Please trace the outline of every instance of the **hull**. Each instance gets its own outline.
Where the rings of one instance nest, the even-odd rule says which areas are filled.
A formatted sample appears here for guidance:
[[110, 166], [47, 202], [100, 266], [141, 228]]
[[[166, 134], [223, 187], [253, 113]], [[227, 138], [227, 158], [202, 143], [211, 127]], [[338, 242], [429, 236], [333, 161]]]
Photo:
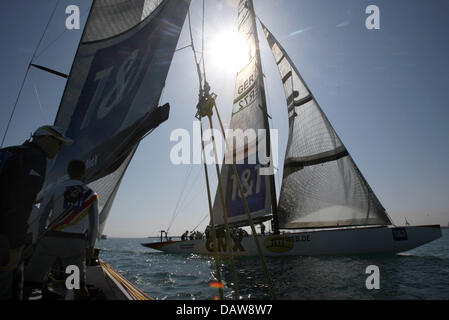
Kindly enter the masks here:
[[88, 287], [93, 288], [99, 293], [97, 299], [112, 300], [152, 300], [146, 294], [136, 287], [120, 274], [103, 261], [99, 261], [98, 265], [88, 267], [86, 276]]
[[[89, 300], [153, 300], [138, 288], [137, 288], [120, 274], [103, 261], [99, 260], [95, 264], [87, 266], [86, 274], [87, 286], [89, 293]], [[65, 289], [65, 279], [57, 279], [50, 277], [48, 284], [49, 293], [44, 296], [40, 290], [35, 290], [32, 294], [29, 300], [74, 300], [74, 291]]]
[[[258, 239], [265, 256], [285, 256], [338, 255], [361, 254], [390, 253], [397, 253], [413, 249], [441, 237], [441, 231], [438, 225], [431, 226], [381, 227], [348, 228], [331, 230], [327, 229], [292, 232], [277, 236], [273, 235], [258, 235]], [[176, 253], [214, 255], [213, 240], [190, 240], [188, 241], [179, 241], [141, 244], [146, 247], [170, 253]], [[258, 252], [253, 237], [249, 236], [240, 240], [232, 240], [233, 256], [257, 256]], [[226, 255], [228, 250], [225, 238], [219, 238], [217, 248], [220, 255]]]

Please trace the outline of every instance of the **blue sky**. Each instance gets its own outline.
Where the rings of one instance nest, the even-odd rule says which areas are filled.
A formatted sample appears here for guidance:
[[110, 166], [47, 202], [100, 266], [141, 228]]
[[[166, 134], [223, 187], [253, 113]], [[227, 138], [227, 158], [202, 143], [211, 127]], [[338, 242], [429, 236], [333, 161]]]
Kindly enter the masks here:
[[[255, 0], [256, 13], [284, 46], [365, 177], [396, 224], [403, 224], [405, 216], [411, 224], [449, 223], [449, 125], [449, 81], [448, 2], [443, 0], [424, 1], [298, 0]], [[105, 232], [110, 236], [141, 237], [156, 234], [158, 230], [168, 228], [187, 176], [186, 192], [180, 200], [178, 214], [170, 230], [171, 234], [178, 235], [197, 226], [208, 213], [202, 165], [175, 166], [170, 163], [170, 150], [175, 144], [169, 140], [173, 129], [184, 128], [192, 132], [198, 87], [192, 51], [185, 49], [175, 54], [160, 104], [171, 102], [171, 118], [142, 142], [126, 174], [116, 198]], [[40, 39], [56, 1], [7, 0], [0, 14], [0, 34], [3, 44], [0, 50], [0, 96], [2, 103], [0, 110], [0, 134], [2, 138], [30, 59]], [[30, 70], [4, 145], [21, 144], [38, 125], [53, 122], [65, 82], [40, 71]], [[234, 89], [235, 73], [229, 61], [217, 61], [213, 46], [230, 28], [236, 28], [237, 9], [233, 0], [207, 0], [206, 5], [206, 63], [207, 75], [213, 91], [219, 95], [218, 102], [225, 123], [229, 123]], [[61, 0], [37, 53], [39, 57], [32, 62], [68, 73], [82, 31], [65, 31], [65, 7], [71, 4], [79, 5], [83, 22], [90, 5], [90, 0]], [[269, 109], [273, 118], [270, 126], [279, 130], [279, 160], [283, 162], [287, 131], [286, 105], [280, 77], [263, 35], [259, 30]], [[373, 3], [380, 8], [380, 30], [366, 30], [365, 25], [365, 8]], [[201, 22], [201, 1], [193, 0], [191, 7], [195, 44], [200, 48]], [[189, 44], [186, 23], [178, 44], [179, 48]], [[212, 179], [212, 189], [215, 193], [216, 179]], [[207, 219], [199, 226], [204, 230]], [[33, 82], [39, 95], [37, 99]]]

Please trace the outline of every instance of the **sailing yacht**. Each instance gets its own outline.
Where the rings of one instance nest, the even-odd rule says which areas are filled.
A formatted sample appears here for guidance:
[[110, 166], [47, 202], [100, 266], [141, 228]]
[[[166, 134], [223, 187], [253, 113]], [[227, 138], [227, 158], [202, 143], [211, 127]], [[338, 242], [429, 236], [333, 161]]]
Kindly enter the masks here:
[[[190, 4], [190, 0], [134, 0], [130, 1], [114, 0], [94, 0], [90, 9], [86, 24], [69, 74], [67, 75], [47, 67], [31, 62], [28, 69], [35, 68], [67, 80], [54, 125], [59, 127], [74, 140], [74, 144], [63, 150], [47, 167], [47, 174], [43, 190], [66, 179], [66, 166], [71, 159], [82, 159], [87, 163], [86, 182], [99, 196], [99, 235], [103, 232], [111, 207], [125, 172], [141, 140], [169, 118], [169, 104], [159, 107], [159, 101], [187, 12]], [[97, 250], [97, 257], [93, 263], [87, 267], [87, 286], [94, 299], [118, 299], [145, 300], [149, 298], [100, 258]], [[71, 299], [73, 292], [69, 290], [65, 298]], [[30, 233], [34, 231], [36, 225], [30, 225]], [[30, 223], [37, 217], [31, 215]]]
[[[260, 162], [256, 154], [257, 146], [265, 143], [269, 146], [270, 136], [257, 136], [242, 148], [234, 147], [232, 152], [237, 164], [223, 164], [209, 226], [217, 230], [248, 226], [270, 220], [275, 234], [252, 237], [218, 237], [216, 242], [211, 239], [168, 242], [148, 243], [142, 245], [153, 249], [174, 253], [194, 253], [210, 255], [217, 251], [222, 255], [229, 255], [231, 248], [233, 256], [254, 256], [260, 254], [258, 247], [262, 248], [263, 255], [270, 256], [293, 255], [318, 255], [384, 253], [395, 253], [409, 250], [441, 237], [441, 231], [439, 225], [396, 227], [365, 179], [319, 105], [316, 99], [285, 50], [265, 25], [261, 24], [280, 73], [286, 96], [289, 132], [280, 197], [277, 203], [273, 174], [263, 176], [260, 169], [270, 169]], [[238, 71], [230, 129], [265, 129], [268, 133], [269, 125], [255, 13], [252, 0], [240, 0], [238, 11], [238, 32], [244, 40], [248, 59]], [[254, 156], [257, 160], [253, 165], [247, 160]], [[243, 165], [237, 162], [243, 159]]]

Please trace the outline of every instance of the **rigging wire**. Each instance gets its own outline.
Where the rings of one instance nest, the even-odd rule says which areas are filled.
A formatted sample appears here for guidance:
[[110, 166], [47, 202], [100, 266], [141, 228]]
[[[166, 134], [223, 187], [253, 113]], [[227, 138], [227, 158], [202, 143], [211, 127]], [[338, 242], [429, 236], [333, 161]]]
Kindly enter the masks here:
[[[219, 257], [217, 249], [217, 242], [213, 217], [210, 190], [207, 167], [206, 162], [204, 163], [204, 167], [205, 171], [207, 188], [208, 196], [209, 212], [211, 220], [212, 232], [212, 238], [214, 245], [214, 250], [215, 262], [217, 275], [217, 279], [221, 284], [221, 273], [219, 263]], [[202, 77], [200, 64], [199, 64], [194, 46], [191, 24], [190, 13], [190, 9], [188, 12], [190, 38], [199, 80], [199, 100], [203, 99], [206, 90], [208, 89], [203, 88], [203, 81]], [[231, 266], [234, 282], [234, 291], [238, 299], [238, 291], [236, 275], [234, 267], [234, 262], [232, 254], [232, 249], [229, 245], [230, 251], [231, 262]], [[202, 151], [203, 159], [205, 160], [204, 145], [202, 124], [200, 120]], [[202, 43], [204, 43], [204, 17], [205, 13], [204, 6], [204, 0], [203, 1], [203, 20]], [[221, 299], [224, 299], [223, 291], [222, 287], [219, 287], [219, 294]], [[202, 52], [203, 67], [205, 66], [204, 57], [204, 46], [203, 44]], [[227, 233], [228, 242], [229, 244], [229, 233]], [[208, 86], [207, 82], [205, 82], [204, 87]]]
[[[202, 91], [203, 93], [202, 80], [206, 83], [205, 58], [204, 51], [205, 17], [205, 1], [203, 0], [202, 5], [203, 14], [202, 15], [202, 42], [201, 40], [202, 45], [201, 52], [196, 51], [194, 46], [194, 42], [192, 32], [191, 23], [190, 10], [188, 11], [189, 27], [189, 32], [190, 36], [191, 44], [183, 47], [174, 51], [180, 51], [189, 47], [191, 47], [194, 54], [195, 62], [199, 78], [200, 86], [200, 95]], [[173, 226], [174, 220], [179, 214], [179, 212], [175, 212], [178, 210], [179, 204], [183, 202], [186, 196], [186, 194], [181, 202], [180, 202], [186, 186], [186, 184], [184, 184], [181, 195], [174, 210], [172, 219], [168, 228], [167, 231]], [[201, 57], [199, 61], [198, 61], [196, 53], [201, 53]], [[203, 78], [201, 75], [201, 69], [200, 65], [202, 61], [203, 69], [203, 74], [202, 72]], [[190, 169], [188, 176], [190, 176], [191, 171]]]
[[29, 63], [28, 62], [27, 70], [21, 84], [14, 106], [7, 124], [7, 126], [0, 145], [0, 148], [3, 147], [4, 142], [8, 132], [14, 115], [16, 110], [17, 106], [19, 100], [30, 69], [31, 64], [33, 61], [35, 57], [37, 51], [42, 42], [43, 39], [46, 33], [50, 23], [52, 20], [57, 8], [58, 8], [60, 0], [57, 0], [56, 4], [45, 27], [44, 31], [34, 51]]
[[191, 44], [188, 45], [175, 50], [175, 52], [177, 52], [187, 48], [191, 47]]
[[205, 30], [205, 0], [203, 0], [203, 5], [202, 24], [202, 57], [203, 69], [204, 81], [207, 82], [205, 64], [204, 48]]
[[30, 72], [30, 75], [34, 89], [34, 92], [40, 108], [43, 118], [44, 122], [46, 120], [46, 116], [41, 103], [37, 88], [32, 72]]
[[[258, 253], [261, 260], [261, 264], [273, 299], [276, 299], [276, 295], [273, 282], [268, 269], [266, 263], [259, 241], [257, 237], [255, 228], [250, 212], [243, 188], [240, 179], [240, 177], [237, 171], [235, 163], [232, 167], [237, 183], [245, 211], [247, 215], [248, 219], [253, 235]], [[258, 52], [257, 53], [259, 61], [261, 60], [260, 55], [259, 43], [257, 33], [257, 27], [255, 24], [255, 32], [254, 36]], [[216, 103], [214, 105], [219, 122], [222, 132], [222, 133], [225, 138], [225, 132], [223, 126]], [[255, 14], [252, 1], [250, 1], [252, 7], [247, 9], [253, 14], [253, 18]], [[259, 71], [263, 76], [262, 67], [263, 66], [259, 66]], [[212, 128], [212, 122], [210, 116], [209, 118]], [[233, 260], [231, 254], [231, 262]], [[219, 179], [220, 182], [220, 176]], [[273, 182], [274, 185], [274, 179]]]
[[206, 214], [202, 220], [198, 223], [194, 229], [191, 230], [194, 231], [202, 224], [200, 223], [204, 223], [202, 222], [211, 215], [208, 214], [210, 213]]
[[200, 176], [201, 170], [199, 170], [196, 175], [194, 179], [192, 180], [194, 181], [190, 188], [189, 187], [189, 192], [185, 194], [184, 198], [182, 199], [181, 203], [183, 203], [188, 199], [193, 198], [195, 197], [190, 197], [191, 193], [192, 195], [193, 190], [195, 190], [194, 186], [196, 185], [197, 181], [199, 181], [198, 179]]
[[[269, 115], [273, 115], [273, 111], [271, 106], [272, 106], [270, 97], [269, 92], [269, 90], [265, 90], [266, 96], [267, 104]], [[276, 175], [278, 185], [278, 189], [275, 190], [280, 190], [281, 186], [279, 168], [274, 168], [277, 170]], [[273, 126], [274, 119], [270, 116], [268, 116], [268, 120], [270, 127], [270, 128], [275, 126]], [[263, 67], [263, 62], [261, 58], [262, 69]], [[261, 22], [257, 15], [255, 16], [259, 19], [259, 23], [261, 23]], [[292, 83], [292, 93], [293, 91], [293, 81]], [[265, 74], [263, 74], [263, 77], [266, 78]], [[272, 158], [272, 156], [270, 153], [270, 157]], [[270, 144], [272, 145], [271, 142], [270, 140]], [[269, 151], [272, 152], [272, 151], [273, 150]], [[270, 137], [271, 139], [271, 134]]]
[[191, 22], [190, 11], [190, 7], [188, 11], [189, 30], [190, 37], [191, 41], [191, 46], [194, 56], [196, 66], [199, 79], [199, 91], [200, 95], [201, 95], [203, 91], [202, 82], [202, 78], [200, 66], [198, 61], [197, 56], [194, 45], [194, 41], [193, 39]]
[[[35, 58], [37, 59], [50, 47], [62, 37], [69, 29], [65, 28], [64, 27], [64, 31], [61, 33], [59, 35], [40, 51], [40, 53], [36, 54]], [[83, 12], [82, 15], [88, 15], [89, 11], [90, 11], [90, 7], [89, 6], [88, 10]]]
[[181, 190], [182, 190], [180, 197], [179, 197], [174, 210], [172, 214], [172, 218], [167, 229], [167, 233], [168, 232], [170, 228], [171, 228], [176, 217], [179, 214], [178, 209], [180, 203], [182, 198], [182, 196], [184, 193], [189, 180], [188, 178], [189, 178], [193, 168], [193, 165], [191, 165], [189, 170], [186, 176], [184, 184]]
[[[266, 90], [267, 99], [268, 109], [268, 110], [270, 114], [273, 114], [271, 106], [270, 96], [269, 95], [268, 90]], [[278, 188], [281, 188], [280, 176], [279, 171], [279, 164], [278, 167], [274, 167], [274, 163], [273, 162], [273, 166], [277, 171], [275, 175], [276, 175], [278, 184]], [[270, 120], [271, 122], [270, 127], [273, 127], [273, 124], [274, 120], [270, 117], [268, 120], [270, 124]], [[270, 154], [271, 159], [272, 158], [272, 154]], [[272, 152], [273, 150], [269, 151]], [[271, 139], [271, 134], [270, 137]]]

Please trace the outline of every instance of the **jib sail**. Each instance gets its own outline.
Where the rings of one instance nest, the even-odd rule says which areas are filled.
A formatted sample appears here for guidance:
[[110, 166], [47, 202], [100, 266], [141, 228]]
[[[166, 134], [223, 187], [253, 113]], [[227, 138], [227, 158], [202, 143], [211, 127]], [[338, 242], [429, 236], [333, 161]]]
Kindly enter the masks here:
[[68, 162], [73, 159], [85, 160], [88, 168], [87, 175], [87, 183], [99, 194], [100, 228], [102, 230], [121, 180], [141, 138], [168, 118], [168, 107], [158, 108], [159, 100], [190, 2], [189, 0], [96, 0], [93, 5], [77, 52], [56, 119], [54, 124], [66, 130], [66, 135], [75, 140], [73, 145], [63, 149], [53, 164], [47, 181], [47, 185], [63, 180]]

